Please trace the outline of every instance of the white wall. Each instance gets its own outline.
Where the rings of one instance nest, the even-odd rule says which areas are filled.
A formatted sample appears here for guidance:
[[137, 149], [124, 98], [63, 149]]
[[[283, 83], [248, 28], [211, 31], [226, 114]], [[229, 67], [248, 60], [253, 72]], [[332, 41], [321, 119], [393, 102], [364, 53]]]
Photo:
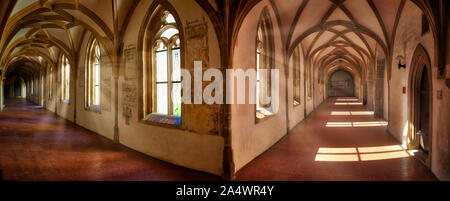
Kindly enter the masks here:
[[[235, 48], [233, 63], [233, 69], [241, 69], [245, 71], [251, 68], [256, 68], [256, 49], [257, 27], [263, 8], [267, 5], [270, 14], [274, 32], [275, 56], [275, 69], [279, 69], [280, 74], [279, 85], [280, 90], [279, 97], [279, 109], [278, 113], [270, 117], [266, 117], [262, 122], [256, 123], [255, 105], [246, 104], [240, 105], [236, 104], [232, 105], [231, 113], [232, 145], [235, 167], [236, 172], [256, 157], [268, 149], [279, 140], [287, 133], [285, 99], [286, 90], [283, 61], [284, 56], [282, 50], [282, 44], [278, 25], [274, 13], [268, 0], [259, 3], [249, 12], [240, 29]], [[255, 56], [250, 56], [253, 51]], [[245, 89], [248, 91], [248, 84]], [[236, 87], [233, 92], [236, 94]]]

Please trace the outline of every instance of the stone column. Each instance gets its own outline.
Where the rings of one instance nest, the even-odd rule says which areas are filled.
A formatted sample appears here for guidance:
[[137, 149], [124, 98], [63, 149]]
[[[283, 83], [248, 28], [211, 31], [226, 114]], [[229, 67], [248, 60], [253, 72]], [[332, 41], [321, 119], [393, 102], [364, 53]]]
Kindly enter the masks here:
[[6, 80], [6, 77], [3, 77], [0, 83], [0, 94], [1, 92], [0, 97], [0, 110], [2, 113], [5, 107], [4, 102], [5, 102], [4, 98], [5, 100], [4, 93], [4, 84]]
[[384, 79], [385, 61], [383, 57], [382, 59], [378, 59], [377, 63], [376, 68], [375, 91], [375, 103], [374, 108], [375, 116], [378, 117], [383, 117], [384, 115]]
[[367, 81], [367, 108], [370, 110], [374, 110], [375, 89], [375, 85], [373, 69], [373, 65], [372, 61], [369, 65]]

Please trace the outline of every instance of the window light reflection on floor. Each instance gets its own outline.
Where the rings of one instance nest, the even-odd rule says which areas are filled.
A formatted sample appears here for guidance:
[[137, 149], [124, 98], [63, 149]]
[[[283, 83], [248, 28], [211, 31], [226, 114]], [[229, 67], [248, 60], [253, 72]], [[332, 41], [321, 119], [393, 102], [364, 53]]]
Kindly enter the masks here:
[[367, 154], [362, 154], [360, 155], [361, 159], [361, 161], [369, 161], [384, 160], [391, 159], [404, 158], [409, 157], [409, 154], [405, 151], [398, 151], [394, 152], [379, 153]]
[[404, 149], [400, 146], [402, 145], [393, 145], [391, 146], [384, 146], [366, 147], [358, 147], [357, 149], [359, 153], [370, 153], [381, 152], [396, 151], [400, 151]]
[[348, 111], [332, 111], [331, 114], [333, 116], [367, 116], [374, 115], [374, 112], [372, 111], [350, 111], [352, 112]]
[[387, 126], [388, 124], [387, 122], [377, 121], [373, 122], [353, 122], [353, 127], [378, 127]]
[[318, 152], [315, 158], [315, 161], [320, 162], [358, 162], [384, 160], [404, 158], [407, 158], [411, 156], [407, 151], [403, 150], [400, 145], [390, 145], [386, 146], [362, 147], [335, 148], [319, 148]]
[[388, 122], [384, 121], [376, 121], [372, 122], [327, 122], [326, 127], [332, 128], [335, 127], [380, 127], [387, 126], [388, 124]]
[[346, 98], [348, 99], [344, 98], [339, 98], [335, 100], [338, 101], [359, 101], [359, 99], [353, 98]]
[[356, 154], [338, 155], [337, 155], [318, 154], [317, 153], [315, 160], [315, 161], [338, 162], [355, 162], [359, 161], [358, 155]]
[[358, 153], [357, 150], [357, 148], [319, 148], [318, 153], [321, 154], [349, 154], [354, 153], [354, 154]]
[[363, 105], [363, 103], [359, 102], [336, 102], [335, 105]]

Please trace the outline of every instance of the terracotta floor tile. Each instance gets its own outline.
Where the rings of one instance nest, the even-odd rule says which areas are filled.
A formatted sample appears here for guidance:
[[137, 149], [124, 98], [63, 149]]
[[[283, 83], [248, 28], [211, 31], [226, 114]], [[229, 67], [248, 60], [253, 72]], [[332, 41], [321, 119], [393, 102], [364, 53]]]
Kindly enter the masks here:
[[114, 143], [94, 133], [73, 124], [45, 110], [27, 103], [22, 99], [13, 99], [6, 102], [7, 107], [5, 112], [0, 113], [0, 170], [2, 171], [4, 180], [59, 180], [98, 180], [127, 181], [140, 180], [187, 181], [220, 180], [220, 177], [176, 166], [150, 157]]
[[[335, 105], [336, 99], [328, 99], [304, 121], [297, 126], [285, 137], [281, 141], [240, 170], [236, 175], [236, 180], [287, 180], [311, 180], [320, 181], [324, 180], [365, 181], [406, 180], [437, 180], [429, 170], [413, 157], [399, 158], [392, 157], [392, 152], [399, 151], [386, 146], [400, 145], [386, 130], [386, 126], [373, 122], [384, 122], [385, 120], [361, 113], [367, 109], [363, 106], [355, 105]], [[346, 162], [341, 159], [336, 161], [315, 161], [320, 148], [331, 148], [342, 152], [343, 148], [351, 148], [356, 149], [355, 156], [351, 156], [355, 161]], [[326, 127], [327, 122], [340, 122], [350, 127]], [[333, 158], [349, 158], [348, 153], [333, 153]], [[332, 111], [354, 113], [360, 115], [333, 115]], [[377, 154], [371, 156], [382, 159], [366, 161], [367, 155], [363, 156], [361, 154]], [[358, 148], [365, 148], [369, 153], [358, 153]], [[385, 150], [379, 154], [378, 150]]]

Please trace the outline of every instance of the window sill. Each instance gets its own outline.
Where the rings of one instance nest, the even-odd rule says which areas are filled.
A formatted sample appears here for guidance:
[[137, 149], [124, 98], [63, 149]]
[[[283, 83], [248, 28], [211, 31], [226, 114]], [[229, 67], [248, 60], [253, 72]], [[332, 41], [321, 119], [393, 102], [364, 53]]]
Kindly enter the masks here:
[[171, 128], [181, 128], [181, 116], [176, 116], [157, 114], [149, 114], [151, 115], [147, 115], [144, 119], [140, 120], [140, 122], [145, 124], [162, 127]]
[[302, 104], [299, 102], [294, 100], [294, 105], [293, 103], [294, 108], [299, 106]]
[[101, 114], [101, 107], [98, 105], [92, 105], [87, 107], [86, 106], [85, 110], [90, 111]]
[[256, 124], [260, 123], [269, 119], [275, 115], [271, 112], [263, 108], [261, 109], [256, 111]]
[[70, 100], [62, 100], [61, 102], [66, 104], [70, 104]]

